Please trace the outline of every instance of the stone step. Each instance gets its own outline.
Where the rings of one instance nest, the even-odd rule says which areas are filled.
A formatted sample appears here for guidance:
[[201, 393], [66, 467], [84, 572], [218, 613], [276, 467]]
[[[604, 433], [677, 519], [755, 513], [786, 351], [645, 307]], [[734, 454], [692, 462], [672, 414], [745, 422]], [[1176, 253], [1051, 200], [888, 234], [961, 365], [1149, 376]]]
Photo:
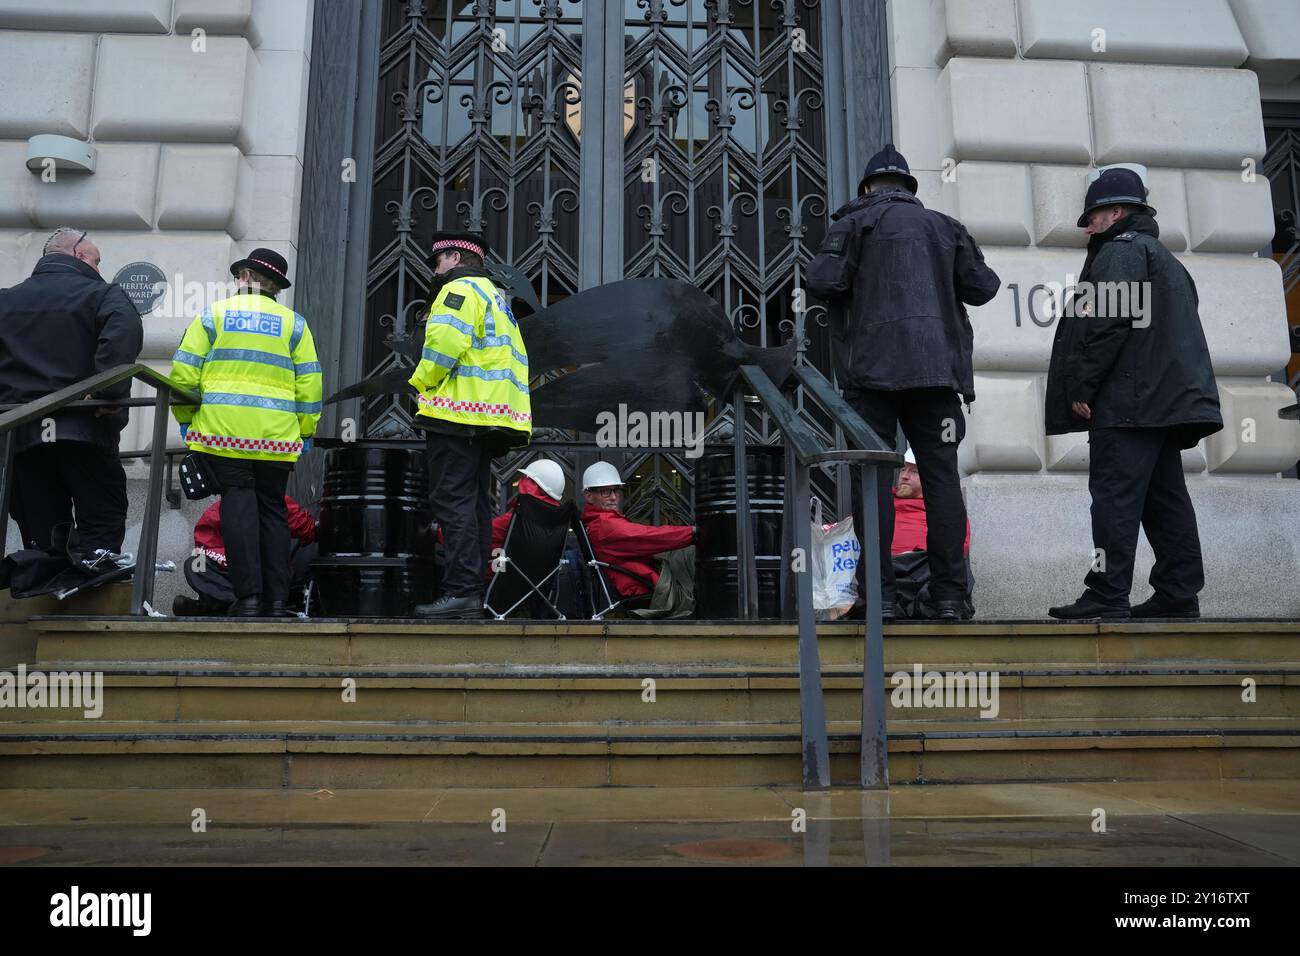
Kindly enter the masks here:
[[[251, 666], [312, 664], [319, 667], [502, 665], [692, 665], [795, 666], [797, 659], [797, 628], [783, 622], [462, 622], [455, 624], [336, 621], [296, 622], [65, 617], [34, 619], [28, 626], [37, 636], [35, 661], [48, 669], [69, 664], [125, 662], [185, 662]], [[1064, 624], [997, 620], [944, 625], [924, 622], [890, 625], [885, 630], [886, 669], [909, 669], [919, 661], [927, 670], [984, 665], [1058, 665], [1214, 663], [1279, 666], [1285, 662], [1300, 662], [1300, 621], [1214, 621]], [[862, 667], [863, 639], [862, 625], [832, 623], [818, 626], [818, 643], [823, 666]]]
[[[719, 665], [691, 668], [656, 665], [576, 668], [554, 666], [426, 668], [290, 668], [168, 667], [118, 664], [103, 666], [102, 711], [97, 719], [83, 721], [88, 730], [105, 721], [183, 722], [237, 720], [564, 722], [798, 721], [798, 674], [789, 668], [738, 668]], [[1300, 718], [1300, 668], [1144, 667], [1097, 667], [1087, 668], [999, 667], [995, 715], [1005, 719], [1054, 719], [1222, 717]], [[889, 673], [884, 688], [891, 718], [981, 721], [982, 704], [973, 696], [927, 697], [898, 687]], [[855, 720], [861, 713], [862, 675], [844, 667], [827, 667], [823, 674], [825, 705], [829, 720]], [[34, 719], [74, 721], [84, 717], [85, 703], [66, 707], [0, 706], [0, 726]], [[1244, 700], [1243, 680], [1254, 681], [1253, 700]]]
[[[800, 741], [796, 723], [589, 724], [572, 723], [233, 721], [166, 725], [155, 722], [46, 722], [11, 722], [0, 729], [0, 787], [73, 788], [93, 779], [98, 787], [281, 787], [346, 788], [518, 786], [736, 786], [787, 785], [799, 779]], [[1300, 722], [1289, 718], [1144, 719], [952, 721], [903, 719], [889, 723], [892, 783], [1003, 781], [1300, 778]], [[852, 785], [857, 779], [858, 726], [849, 720], [829, 722], [833, 778], [837, 785]]]

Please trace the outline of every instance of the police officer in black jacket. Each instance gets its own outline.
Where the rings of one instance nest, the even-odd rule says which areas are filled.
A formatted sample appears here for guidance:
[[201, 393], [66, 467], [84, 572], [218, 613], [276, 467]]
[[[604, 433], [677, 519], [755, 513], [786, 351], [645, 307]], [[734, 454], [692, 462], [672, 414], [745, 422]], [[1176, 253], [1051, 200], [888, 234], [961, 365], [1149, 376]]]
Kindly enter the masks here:
[[[857, 412], [885, 441], [893, 441], [899, 423], [915, 452], [926, 494], [932, 594], [940, 620], [960, 620], [968, 586], [963, 551], [967, 517], [961, 493], [957, 449], [966, 429], [960, 401], [973, 402], [973, 331], [964, 305], [985, 305], [999, 290], [1000, 278], [987, 266], [975, 241], [958, 220], [925, 208], [915, 194], [918, 186], [903, 156], [890, 144], [871, 158], [859, 186], [859, 196], [833, 214], [834, 224], [806, 272], [807, 289], [832, 303], [833, 356], [838, 383]], [[884, 620], [898, 617], [891, 551], [894, 511], [890, 484], [881, 480], [877, 485]], [[854, 501], [860, 501], [859, 477], [854, 471]]]
[[[144, 340], [140, 315], [121, 287], [105, 282], [99, 273], [100, 251], [84, 231], [61, 227], [49, 239], [31, 277], [16, 286], [0, 291], [0, 404], [22, 404], [41, 398], [103, 371], [136, 361]], [[11, 510], [26, 548], [48, 550], [55, 526], [75, 521], [81, 551], [91, 562], [96, 552], [118, 553], [122, 550], [128, 505], [125, 474], [118, 455], [119, 433], [128, 421], [127, 409], [66, 410], [52, 415], [52, 423], [36, 422], [16, 430]], [[96, 399], [124, 399], [130, 397], [130, 380], [95, 394]]]
[[[1052, 350], [1045, 399], [1045, 422], [1047, 434], [1089, 431], [1089, 479], [1094, 559], [1083, 596], [1072, 604], [1049, 609], [1049, 615], [1061, 619], [1145, 617], [1199, 618], [1198, 594], [1205, 582], [1195, 514], [1184, 479], [1181, 452], [1222, 428], [1217, 387], [1199, 314], [1197, 288], [1184, 266], [1158, 240], [1159, 230], [1140, 175], [1131, 169], [1111, 166], [1090, 185], [1078, 224], [1092, 236], [1076, 290], [1059, 322]], [[1144, 530], [1157, 558], [1150, 575], [1153, 597], [1130, 609], [1129, 602], [1139, 523]]]

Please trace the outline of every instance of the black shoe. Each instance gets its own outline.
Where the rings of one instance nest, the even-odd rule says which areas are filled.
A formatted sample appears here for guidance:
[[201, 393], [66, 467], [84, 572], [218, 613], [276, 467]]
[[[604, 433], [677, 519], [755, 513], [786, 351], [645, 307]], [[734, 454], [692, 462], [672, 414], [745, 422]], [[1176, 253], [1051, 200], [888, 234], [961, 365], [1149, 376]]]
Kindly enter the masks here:
[[267, 611], [267, 616], [274, 618], [298, 618], [297, 612], [289, 609], [286, 601], [272, 601], [269, 605]]
[[1130, 608], [1130, 616], [1134, 618], [1143, 618], [1147, 619], [1160, 618], [1195, 619], [1200, 618], [1199, 603], [1196, 598], [1180, 602], [1169, 602], [1164, 600], [1158, 594], [1145, 601]]
[[414, 616], [429, 619], [475, 619], [484, 617], [483, 598], [482, 592], [475, 592], [464, 595], [446, 595], [430, 604], [417, 605], [413, 610]]
[[202, 601], [184, 595], [177, 595], [173, 601], [172, 610], [173, 616], [182, 617], [192, 617], [205, 616], [205, 607]]
[[264, 617], [260, 595], [256, 595], [237, 600], [230, 605], [227, 611], [227, 616], [234, 617]]
[[963, 619], [964, 613], [964, 602], [960, 600], [942, 600], [935, 602], [936, 613], [935, 618], [941, 621], [959, 621]]
[[1111, 619], [1128, 619], [1130, 615], [1130, 609], [1101, 604], [1084, 595], [1072, 604], [1049, 608], [1048, 614], [1054, 618], [1062, 620]]
[[[890, 602], [882, 605], [881, 613], [882, 623], [891, 623], [906, 616], [896, 602]], [[856, 603], [845, 616], [845, 620], [861, 622], [865, 620], [865, 605], [861, 603]]]
[[119, 553], [103, 549], [97, 549], [81, 555], [78, 564], [83, 571], [94, 574], [101, 574], [117, 568], [131, 567], [135, 561], [133, 555]]

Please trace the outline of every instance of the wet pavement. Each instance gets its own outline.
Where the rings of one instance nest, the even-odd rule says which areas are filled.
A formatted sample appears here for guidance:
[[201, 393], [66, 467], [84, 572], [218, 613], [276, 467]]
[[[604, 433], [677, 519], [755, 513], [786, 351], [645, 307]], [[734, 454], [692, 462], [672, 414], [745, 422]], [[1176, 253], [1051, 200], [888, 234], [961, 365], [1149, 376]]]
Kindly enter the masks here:
[[1300, 864], [1300, 783], [1290, 780], [1253, 781], [906, 786], [882, 794], [845, 790], [817, 794], [777, 788], [496, 789], [303, 791], [297, 790], [0, 790], [0, 865], [508, 865], [513, 866], [662, 865], [903, 865], [1291, 866]]

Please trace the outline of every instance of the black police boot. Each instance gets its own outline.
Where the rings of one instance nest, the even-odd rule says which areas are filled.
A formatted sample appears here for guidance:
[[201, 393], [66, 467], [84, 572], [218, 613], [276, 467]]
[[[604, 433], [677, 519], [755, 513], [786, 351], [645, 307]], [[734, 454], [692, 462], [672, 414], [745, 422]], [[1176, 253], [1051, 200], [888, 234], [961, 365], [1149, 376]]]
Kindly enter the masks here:
[[414, 616], [426, 619], [474, 619], [484, 617], [483, 593], [479, 591], [463, 595], [446, 595], [430, 604], [417, 605], [414, 609]]
[[963, 619], [963, 601], [959, 599], [957, 600], [942, 600], [935, 602], [936, 614], [936, 619], [942, 621], [959, 621]]
[[1177, 602], [1171, 602], [1163, 599], [1156, 593], [1148, 600], [1131, 607], [1129, 615], [1133, 618], [1162, 618], [1195, 619], [1200, 617], [1199, 602], [1195, 597], [1187, 601]]
[[1097, 602], [1085, 594], [1072, 604], [1063, 606], [1050, 607], [1048, 613], [1051, 617], [1062, 620], [1113, 619], [1128, 619], [1131, 611], [1126, 607], [1118, 607]]
[[267, 616], [274, 618], [298, 618], [298, 614], [287, 607], [287, 602], [282, 600], [274, 600], [270, 602], [267, 611]]
[[255, 595], [249, 597], [238, 599], [229, 606], [227, 615], [231, 617], [265, 617], [262, 607], [261, 595]]

